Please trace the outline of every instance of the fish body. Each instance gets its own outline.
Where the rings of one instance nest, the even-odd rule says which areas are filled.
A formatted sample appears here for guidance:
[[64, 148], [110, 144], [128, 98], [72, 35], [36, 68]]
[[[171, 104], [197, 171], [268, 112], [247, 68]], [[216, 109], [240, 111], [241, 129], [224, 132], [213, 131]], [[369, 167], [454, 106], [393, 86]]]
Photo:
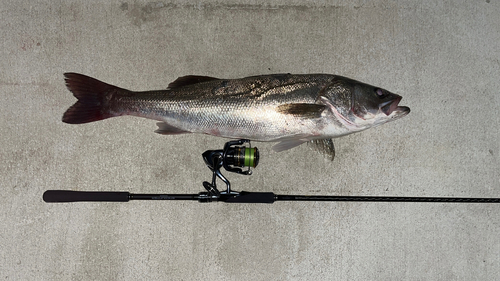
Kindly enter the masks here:
[[327, 145], [334, 151], [331, 139], [367, 129], [402, 117], [408, 114], [411, 109], [398, 105], [401, 97], [386, 90], [359, 82], [345, 77], [326, 74], [308, 74], [302, 75], [282, 74], [255, 76], [238, 79], [221, 79], [204, 76], [184, 76], [171, 83], [166, 90], [136, 92], [120, 88], [81, 74], [73, 73], [65, 73], [66, 85], [78, 100], [63, 116], [63, 122], [74, 124], [86, 123], [113, 117], [127, 115], [142, 117], [159, 121], [157, 133], [169, 135], [187, 133], [200, 133], [229, 138], [242, 138], [257, 141], [280, 142], [272, 148], [277, 151], [285, 150], [309, 141], [314, 141], [321, 147]]

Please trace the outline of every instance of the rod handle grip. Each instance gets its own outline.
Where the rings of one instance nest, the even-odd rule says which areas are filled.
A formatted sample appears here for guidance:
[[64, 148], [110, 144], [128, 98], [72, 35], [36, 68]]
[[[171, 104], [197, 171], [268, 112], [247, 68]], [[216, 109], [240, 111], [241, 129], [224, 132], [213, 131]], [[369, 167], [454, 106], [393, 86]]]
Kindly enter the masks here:
[[82, 191], [60, 190], [46, 190], [43, 195], [43, 200], [48, 203], [53, 203], [76, 202], [86, 201], [115, 202], [129, 202], [129, 192], [110, 192], [88, 191]]

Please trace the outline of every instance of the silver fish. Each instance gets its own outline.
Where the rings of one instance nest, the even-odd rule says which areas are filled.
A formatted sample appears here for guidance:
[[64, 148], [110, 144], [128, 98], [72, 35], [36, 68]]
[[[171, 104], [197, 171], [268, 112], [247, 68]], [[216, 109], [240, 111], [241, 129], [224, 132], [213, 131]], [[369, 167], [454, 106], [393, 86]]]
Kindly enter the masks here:
[[313, 142], [317, 149], [327, 154], [333, 159], [335, 151], [331, 139], [360, 131], [395, 120], [407, 115], [410, 111], [409, 107], [399, 106], [402, 97], [386, 90], [359, 82], [345, 77], [326, 74], [310, 74], [302, 75], [282, 74], [255, 76], [239, 79], [221, 79], [204, 76], [183, 76], [168, 85], [166, 90], [136, 92], [120, 88], [81, 74], [73, 73], [65, 73], [66, 86], [79, 100], [64, 113], [62, 121], [66, 123], [77, 124], [92, 122], [112, 117], [127, 115], [142, 117], [159, 121], [157, 133], [168, 135], [188, 133], [202, 133], [221, 137], [238, 139], [242, 138], [256, 141], [279, 142], [272, 147], [276, 151], [283, 151], [307, 142]]

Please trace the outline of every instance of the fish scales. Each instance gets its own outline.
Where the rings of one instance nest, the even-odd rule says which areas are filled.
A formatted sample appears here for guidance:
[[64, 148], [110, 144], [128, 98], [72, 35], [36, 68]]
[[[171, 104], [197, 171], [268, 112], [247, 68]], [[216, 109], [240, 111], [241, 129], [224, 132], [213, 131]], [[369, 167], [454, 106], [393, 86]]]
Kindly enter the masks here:
[[[249, 138], [262, 141], [270, 141], [293, 135], [301, 134], [306, 125], [312, 130], [317, 124], [313, 120], [297, 120], [301, 117], [281, 115], [274, 110], [278, 105], [286, 103], [315, 103], [321, 84], [328, 82], [328, 77], [312, 77], [301, 75], [284, 75], [283, 78], [265, 77], [252, 77], [242, 80], [217, 80], [161, 91], [154, 91], [126, 93], [117, 92], [110, 101], [111, 111], [117, 115], [131, 115], [149, 118], [165, 122], [175, 127], [191, 132], [203, 133], [232, 138]], [[300, 128], [291, 124], [300, 123]]]

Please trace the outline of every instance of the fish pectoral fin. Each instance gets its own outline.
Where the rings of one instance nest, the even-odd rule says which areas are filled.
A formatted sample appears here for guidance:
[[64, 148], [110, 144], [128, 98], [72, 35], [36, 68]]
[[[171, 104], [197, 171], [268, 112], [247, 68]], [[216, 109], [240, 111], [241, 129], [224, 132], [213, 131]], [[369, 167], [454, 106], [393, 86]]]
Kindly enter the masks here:
[[186, 131], [172, 126], [164, 122], [158, 122], [157, 124], [158, 128], [159, 129], [155, 130], [155, 133], [166, 135], [175, 135], [179, 134], [190, 133], [189, 131]]
[[322, 112], [328, 107], [325, 105], [318, 104], [300, 103], [287, 103], [289, 104], [284, 104], [277, 107], [276, 111], [283, 114], [289, 114], [305, 118], [317, 118], [321, 117]]
[[319, 139], [311, 140], [308, 144], [311, 148], [321, 153], [330, 160], [333, 161], [335, 156], [335, 150], [334, 146], [333, 141], [330, 137], [329, 139]]
[[183, 76], [178, 78], [174, 81], [168, 85], [168, 89], [173, 89], [195, 84], [205, 82], [216, 80], [221, 80], [218, 78], [206, 76], [189, 75], [187, 76]]

